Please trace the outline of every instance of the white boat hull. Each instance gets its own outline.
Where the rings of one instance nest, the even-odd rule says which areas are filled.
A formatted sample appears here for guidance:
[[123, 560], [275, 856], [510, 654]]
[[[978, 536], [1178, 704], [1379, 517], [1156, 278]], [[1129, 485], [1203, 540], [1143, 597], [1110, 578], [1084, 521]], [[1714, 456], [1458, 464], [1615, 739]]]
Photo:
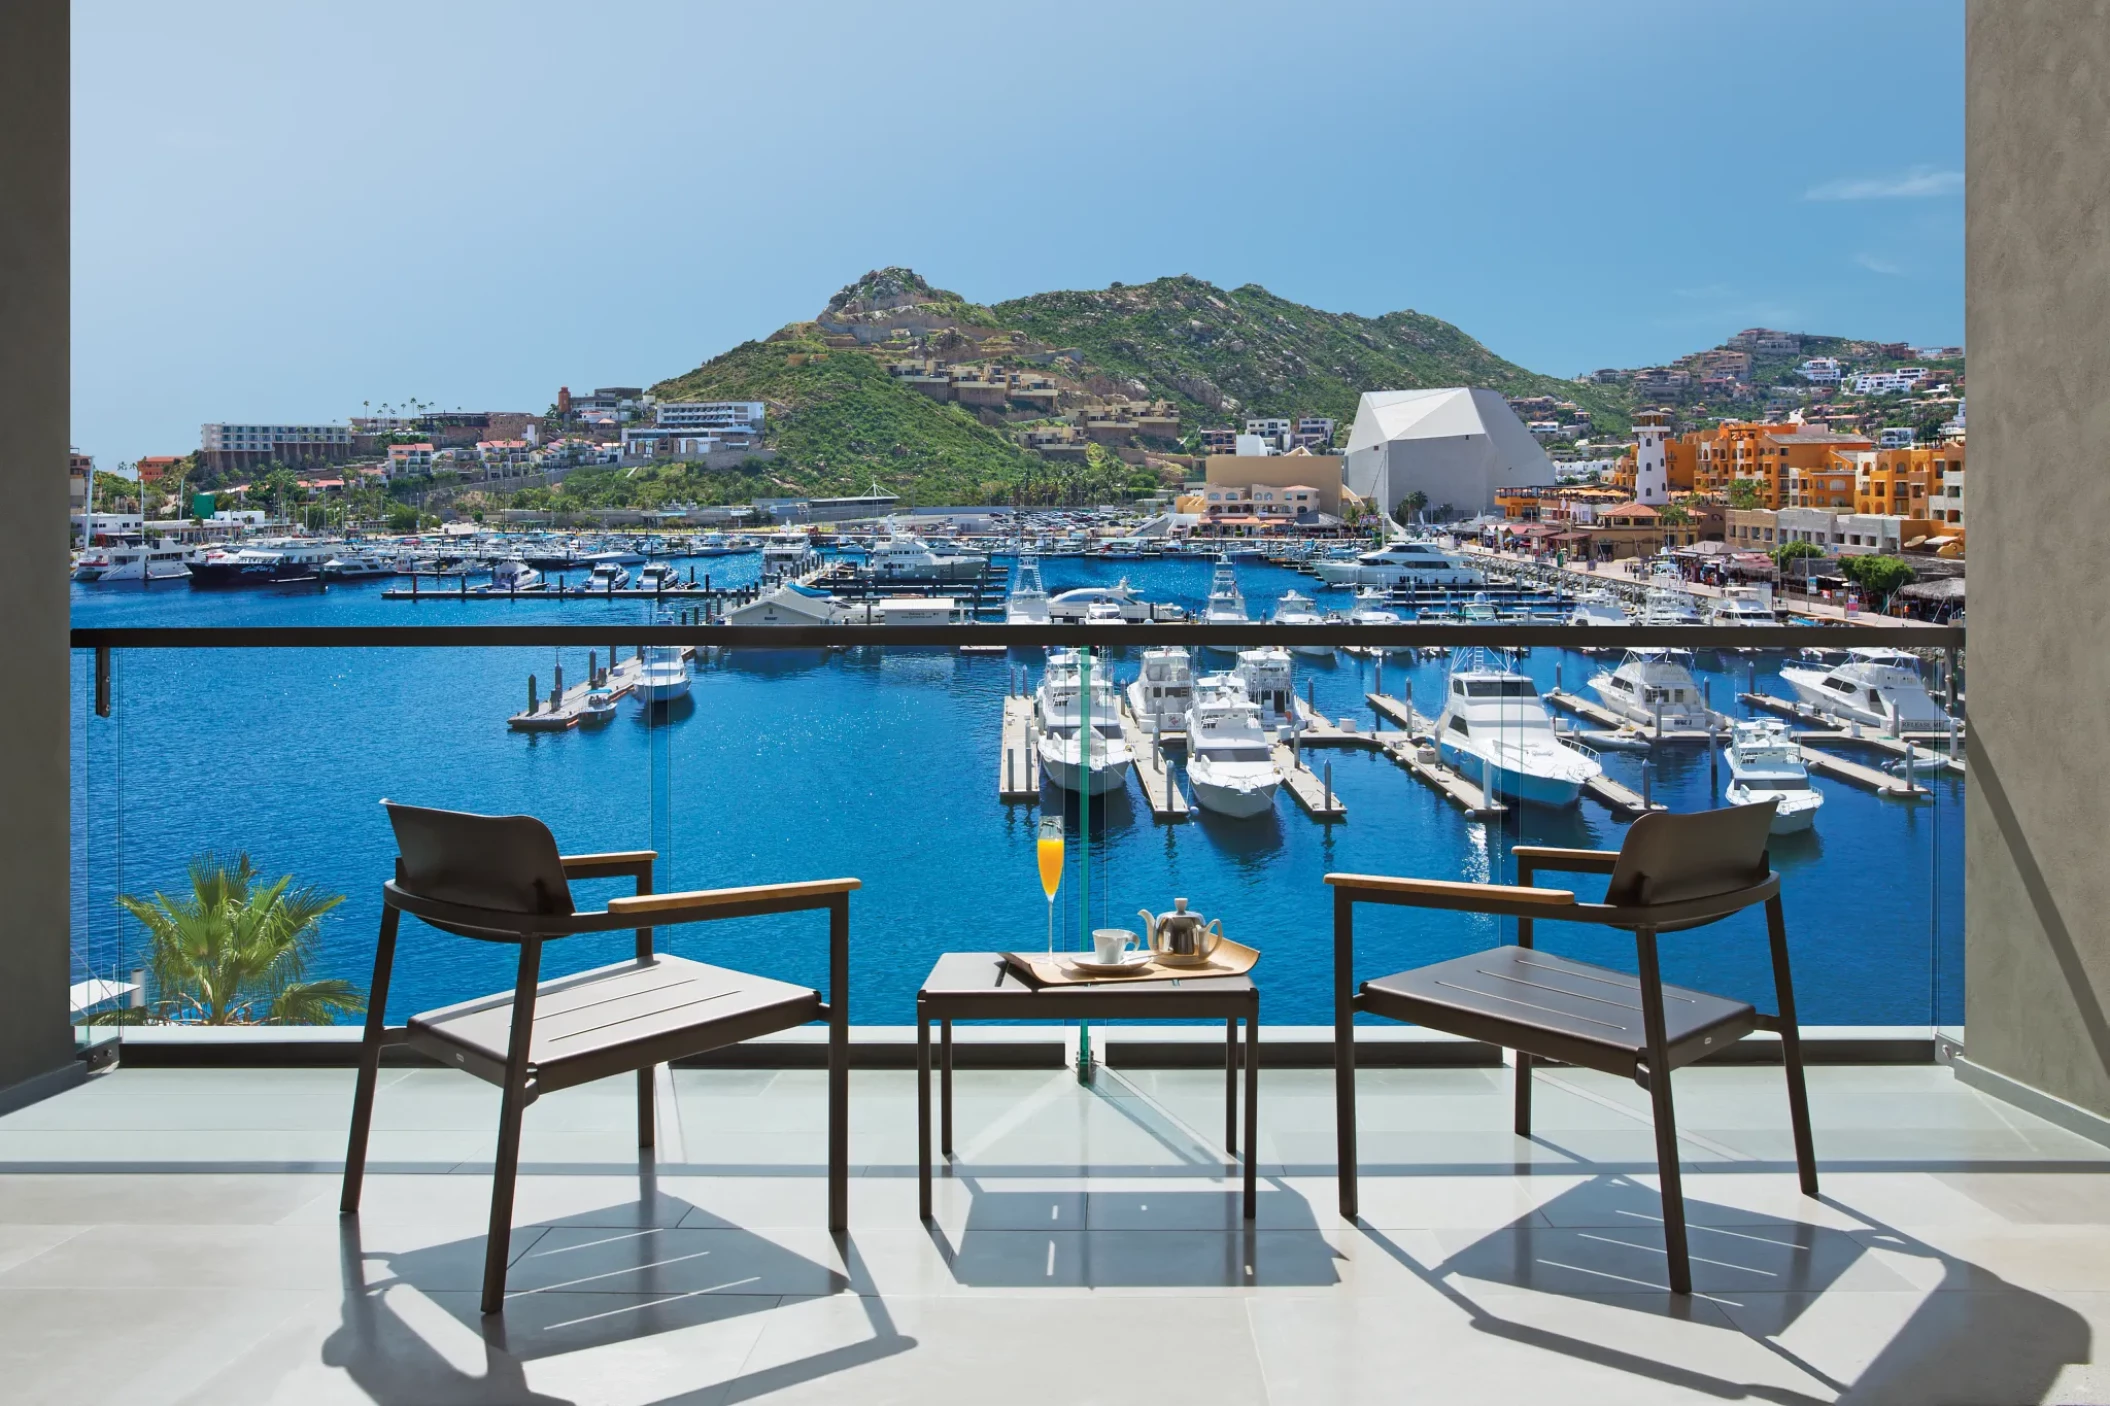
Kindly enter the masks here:
[[1197, 806], [1212, 813], [1234, 819], [1251, 818], [1271, 811], [1280, 782], [1279, 777], [1257, 783], [1238, 781], [1225, 783], [1210, 779], [1205, 768], [1190, 764], [1186, 773]]
[[1438, 745], [1444, 761], [1467, 780], [1493, 789], [1498, 796], [1524, 803], [1554, 808], [1572, 807], [1579, 802], [1582, 782], [1577, 779], [1538, 775], [1498, 763], [1445, 741]]
[[1103, 761], [1095, 754], [1088, 769], [1082, 765], [1072, 749], [1065, 758], [1064, 750], [1044, 739], [1039, 750], [1043, 774], [1060, 789], [1075, 793], [1088, 787], [1089, 795], [1100, 796], [1124, 788], [1133, 761], [1123, 752]]
[[1742, 782], [1733, 782], [1725, 789], [1724, 796], [1731, 805], [1742, 805], [1762, 801], [1774, 795], [1779, 794], [1782, 802], [1770, 822], [1769, 834], [1784, 835], [1805, 832], [1811, 830], [1822, 803], [1822, 794], [1814, 790], [1793, 793], [1774, 793], [1747, 787]]
[[[1865, 701], [1865, 692], [1850, 696], [1822, 686], [1826, 671], [1783, 668], [1779, 674], [1803, 703], [1822, 712], [1876, 728], [1889, 729], [1893, 720], [1887, 709], [1872, 708]], [[1896, 720], [1909, 727], [1915, 725], [1931, 729], [1943, 726], [1944, 714], [1932, 698], [1923, 693], [1920, 699], [1906, 699], [1899, 707]]]

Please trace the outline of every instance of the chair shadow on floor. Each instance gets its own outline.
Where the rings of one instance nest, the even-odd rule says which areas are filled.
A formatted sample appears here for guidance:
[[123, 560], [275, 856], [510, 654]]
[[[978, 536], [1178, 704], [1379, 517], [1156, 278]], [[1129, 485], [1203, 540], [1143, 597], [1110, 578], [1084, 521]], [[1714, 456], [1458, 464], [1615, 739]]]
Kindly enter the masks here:
[[[1778, 1218], [1698, 1199], [1702, 1178], [1686, 1183], [1694, 1292], [1689, 1300], [1670, 1295], [1658, 1190], [1629, 1176], [1612, 1174], [1587, 1181], [1432, 1266], [1419, 1263], [1380, 1230], [1361, 1222], [1358, 1227], [1375, 1245], [1468, 1313], [1476, 1330], [1701, 1394], [1777, 1401], [2032, 1402], [2045, 1399], [2064, 1366], [2089, 1362], [2093, 1338], [2087, 1322], [2070, 1308], [1903, 1234], [1862, 1210], [1825, 1195], [1820, 1203], [1860, 1224], [1853, 1231]], [[1653, 1315], [1696, 1319], [1714, 1312], [1825, 1388], [1821, 1397], [1707, 1375], [1598, 1341], [1588, 1341], [1505, 1319], [1474, 1299], [1489, 1289], [1583, 1296]], [[1844, 1311], [1871, 1288], [1919, 1292], [1919, 1304], [1850, 1380], [1835, 1377], [1791, 1349], [1784, 1340], [1800, 1323], [1821, 1341], [1828, 1305]], [[1878, 1254], [1908, 1256], [1940, 1267], [1939, 1283], [1921, 1273], [1907, 1279], [1878, 1261]]]
[[871, 1337], [788, 1364], [705, 1383], [657, 1404], [671, 1406], [742, 1401], [913, 1349], [917, 1340], [897, 1332], [850, 1235], [835, 1235], [844, 1270], [825, 1265], [659, 1192], [648, 1171], [636, 1201], [516, 1230], [504, 1314], [487, 1318], [480, 1313], [474, 1267], [484, 1253], [481, 1235], [399, 1254], [366, 1251], [356, 1218], [341, 1221], [342, 1323], [324, 1344], [323, 1362], [346, 1372], [372, 1400], [385, 1406], [432, 1406], [440, 1402], [521, 1403], [525, 1406], [571, 1406], [566, 1399], [536, 1392], [527, 1385], [527, 1365], [540, 1359], [632, 1342], [771, 1311], [787, 1300], [854, 1293], [869, 1322]]

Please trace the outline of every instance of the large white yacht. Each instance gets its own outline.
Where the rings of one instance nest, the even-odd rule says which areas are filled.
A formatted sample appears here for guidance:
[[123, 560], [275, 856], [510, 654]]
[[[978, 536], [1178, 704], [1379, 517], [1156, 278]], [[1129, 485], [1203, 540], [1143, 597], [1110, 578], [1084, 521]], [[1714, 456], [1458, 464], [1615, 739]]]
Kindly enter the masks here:
[[165, 539], [154, 547], [136, 544], [91, 548], [83, 552], [76, 563], [72, 576], [74, 581], [111, 583], [185, 578], [189, 574], [184, 547]]
[[1706, 706], [1702, 691], [1689, 669], [1690, 651], [1659, 648], [1631, 648], [1615, 668], [1597, 674], [1588, 683], [1606, 709], [1630, 721], [1654, 725], [1659, 720], [1665, 729], [1714, 731], [1723, 720]]
[[1140, 623], [1150, 619], [1151, 606], [1138, 597], [1125, 578], [1114, 586], [1086, 586], [1072, 588], [1053, 595], [1048, 601], [1049, 616], [1054, 623], [1084, 623], [1096, 606], [1113, 605], [1127, 623]]
[[[1250, 623], [1245, 600], [1237, 581], [1235, 570], [1227, 553], [1217, 557], [1201, 622], [1210, 625], [1241, 625]], [[1236, 645], [1212, 645], [1206, 646], [1215, 652], [1234, 653]]]
[[[1384, 604], [1386, 598], [1381, 591], [1373, 588], [1358, 592], [1355, 608], [1348, 614], [1348, 623], [1359, 626], [1399, 626], [1406, 623], [1401, 615]], [[1386, 654], [1414, 652], [1414, 646], [1401, 644], [1347, 646], [1349, 653], [1363, 657], [1380, 658]]]
[[647, 705], [670, 702], [689, 694], [691, 680], [682, 647], [675, 645], [650, 645], [643, 648], [638, 688], [639, 695]]
[[1264, 646], [1238, 652], [1234, 673], [1247, 698], [1258, 708], [1262, 725], [1272, 734], [1293, 732], [1301, 728], [1303, 720], [1297, 711], [1291, 658], [1281, 647]]
[[1794, 742], [1785, 723], [1776, 718], [1735, 721], [1731, 740], [1723, 750], [1733, 778], [1723, 794], [1731, 804], [1739, 805], [1777, 801], [1777, 807], [1769, 828], [1771, 834], [1788, 834], [1810, 829], [1823, 802], [1823, 794], [1813, 786], [1799, 746]]
[[1578, 595], [1572, 604], [1566, 623], [1585, 627], [1622, 626], [1631, 623], [1625, 609], [1611, 592], [1604, 588], [1593, 588]]
[[[1316, 609], [1313, 600], [1292, 589], [1280, 598], [1273, 613], [1272, 622], [1277, 625], [1298, 626], [1314, 626], [1328, 623]], [[1291, 653], [1307, 657], [1328, 658], [1334, 654], [1334, 646], [1319, 644], [1296, 644], [1287, 647]]]
[[322, 564], [321, 574], [327, 581], [340, 581], [370, 579], [398, 574], [395, 560], [375, 550], [362, 549], [346, 552], [330, 558]]
[[1260, 707], [1247, 697], [1235, 675], [1206, 675], [1196, 681], [1193, 700], [1186, 718], [1187, 777], [1198, 806], [1229, 818], [1249, 818], [1270, 810], [1282, 779], [1262, 723]]
[[585, 589], [591, 592], [604, 592], [628, 588], [631, 577], [628, 568], [616, 562], [603, 561], [593, 564], [585, 584]]
[[1482, 579], [1480, 572], [1456, 555], [1444, 551], [1429, 541], [1401, 538], [1375, 550], [1362, 552], [1348, 562], [1322, 559], [1312, 567], [1321, 580], [1330, 586], [1373, 586], [1389, 589], [1405, 586], [1460, 587], [1478, 585]]
[[866, 569], [873, 577], [886, 580], [927, 581], [970, 580], [982, 574], [987, 564], [982, 556], [942, 555], [936, 552], [920, 537], [904, 533], [894, 533], [876, 544], [867, 555]]
[[282, 539], [231, 549], [214, 548], [186, 559], [192, 588], [219, 588], [320, 583], [322, 564], [339, 552], [343, 543]]
[[1039, 755], [1043, 772], [1061, 789], [1101, 795], [1124, 787], [1134, 757], [1122, 734], [1116, 710], [1116, 695], [1104, 666], [1092, 670], [1088, 694], [1082, 686], [1081, 658], [1075, 650], [1051, 650], [1035, 700]]
[[1531, 678], [1504, 668], [1477, 646], [1458, 652], [1449, 676], [1444, 708], [1435, 722], [1436, 743], [1443, 759], [1463, 776], [1509, 798], [1538, 805], [1562, 807], [1576, 804], [1582, 787], [1603, 773], [1595, 753], [1558, 735]]
[[1006, 604], [1005, 623], [1011, 625], [1047, 625], [1051, 620], [1049, 599], [1042, 581], [1038, 557], [1030, 553], [1020, 556], [1012, 581]]
[[1713, 626], [1772, 626], [1778, 623], [1774, 613], [1770, 587], [1763, 585], [1727, 587], [1720, 596], [1711, 602], [1706, 622]]
[[519, 558], [499, 562], [493, 566], [491, 583], [479, 590], [488, 594], [507, 594], [542, 591], [547, 583], [539, 570]]
[[1687, 584], [1674, 568], [1659, 564], [1651, 573], [1650, 585], [1638, 623], [1645, 625], [1696, 626], [1706, 623], [1695, 603]]
[[1846, 660], [1829, 668], [1782, 667], [1780, 675], [1802, 701], [1822, 711], [1862, 723], [1889, 729], [1894, 723], [1925, 728], [1947, 725], [1943, 707], [1926, 690], [1915, 655], [1897, 649], [1864, 647], [1849, 650]]
[[1193, 697], [1193, 680], [1190, 653], [1185, 647], [1157, 646], [1143, 651], [1141, 674], [1126, 690], [1130, 711], [1145, 732], [1153, 734], [1184, 729], [1187, 710]]

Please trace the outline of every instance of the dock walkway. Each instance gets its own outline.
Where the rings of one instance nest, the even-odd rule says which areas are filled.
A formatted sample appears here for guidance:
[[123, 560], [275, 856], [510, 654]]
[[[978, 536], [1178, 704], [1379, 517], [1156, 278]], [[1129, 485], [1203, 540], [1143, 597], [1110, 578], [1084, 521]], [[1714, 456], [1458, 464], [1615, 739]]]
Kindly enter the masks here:
[[1659, 731], [1653, 724], [1637, 722], [1576, 694], [1556, 689], [1544, 694], [1545, 701], [1617, 735], [1632, 735], [1654, 742], [1707, 744], [1720, 739], [1724, 734], [1718, 730], [1664, 727]]
[[1124, 696], [1117, 714], [1123, 735], [1134, 756], [1134, 769], [1154, 818], [1159, 821], [1174, 822], [1189, 819], [1190, 808], [1158, 740], [1144, 730], [1130, 709]]
[[1032, 744], [1032, 727], [1033, 701], [1031, 697], [1014, 695], [1004, 698], [998, 778], [998, 800], [1004, 803], [1032, 802], [1039, 800], [1041, 781], [1037, 751]]
[[[554, 679], [551, 693], [546, 699], [536, 700], [533, 680], [530, 676], [530, 708], [508, 718], [509, 729], [521, 731], [563, 731], [579, 726], [585, 719], [585, 702], [596, 686], [590, 668], [588, 681], [567, 686], [563, 684], [561, 668]], [[599, 684], [619, 700], [627, 696], [637, 687], [642, 671], [642, 662], [637, 654], [614, 661]], [[681, 653], [685, 663], [694, 658], [694, 647], [682, 646]]]
[[[1836, 718], [1800, 702], [1748, 691], [1737, 696], [1748, 706], [1812, 726], [1793, 734], [1799, 742], [1856, 746], [1882, 751], [1901, 759], [1910, 758], [1928, 770], [1938, 765], [1944, 770], [1961, 775], [1966, 769], [1966, 761], [1960, 753], [1952, 754], [1948, 747], [1950, 722], [1944, 718], [1940, 731], [1930, 727], [1904, 729], [1904, 738], [1863, 725], [1856, 730]], [[1954, 722], [1954, 739], [1961, 744], [1967, 732], [1964, 723]]]
[[[1419, 759], [1420, 744], [1433, 739], [1434, 723], [1395, 697], [1371, 692], [1365, 698], [1373, 709], [1408, 733], [1408, 741], [1388, 745], [1386, 750], [1412, 774], [1438, 790], [1470, 814], [1489, 815], [1502, 813], [1508, 807], [1498, 800], [1491, 802], [1483, 787], [1441, 761], [1432, 764]], [[1650, 804], [1638, 793], [1602, 774], [1583, 785], [1583, 792], [1624, 819], [1631, 819], [1664, 806]]]

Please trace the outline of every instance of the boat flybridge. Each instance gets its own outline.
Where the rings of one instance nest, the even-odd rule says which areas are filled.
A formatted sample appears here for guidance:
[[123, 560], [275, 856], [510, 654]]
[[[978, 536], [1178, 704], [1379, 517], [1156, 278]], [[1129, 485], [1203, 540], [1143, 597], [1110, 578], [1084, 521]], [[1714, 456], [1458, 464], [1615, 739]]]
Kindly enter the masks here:
[[1706, 706], [1702, 690], [1690, 671], [1691, 651], [1662, 648], [1631, 648], [1615, 668], [1597, 674], [1588, 683], [1606, 709], [1631, 722], [1660, 726], [1668, 730], [1714, 732], [1724, 720]]
[[1214, 674], [1197, 679], [1185, 724], [1187, 755], [1186, 772], [1197, 806], [1228, 818], [1250, 818], [1269, 811], [1282, 780], [1258, 707], [1247, 695], [1235, 674]]
[[1019, 558], [1006, 602], [1005, 623], [1009, 625], [1048, 625], [1051, 620], [1049, 599], [1042, 580], [1038, 557], [1028, 552]]
[[1903, 650], [1878, 647], [1850, 648], [1844, 661], [1829, 668], [1783, 667], [1779, 674], [1802, 701], [1823, 712], [1888, 730], [1905, 729], [1935, 730], [1949, 726], [1946, 712], [1926, 689], [1917, 657]]
[[1799, 745], [1794, 742], [1785, 723], [1772, 717], [1734, 722], [1731, 739], [1724, 750], [1732, 778], [1723, 795], [1733, 805], [1773, 802], [1778, 802], [1769, 829], [1775, 836], [1810, 830], [1824, 798], [1811, 782]]
[[1583, 787], [1603, 774], [1596, 753], [1556, 732], [1551, 716], [1531, 679], [1506, 667], [1500, 656], [1474, 645], [1456, 652], [1449, 675], [1444, 707], [1435, 724], [1435, 737], [1441, 757], [1465, 778], [1479, 783], [1495, 794], [1526, 803], [1555, 807], [1575, 805]]
[[1182, 731], [1193, 694], [1193, 679], [1190, 652], [1183, 646], [1155, 646], [1143, 650], [1141, 673], [1126, 689], [1130, 711], [1145, 732], [1151, 734]]
[[1397, 538], [1381, 548], [1360, 553], [1347, 562], [1324, 558], [1312, 564], [1315, 572], [1325, 585], [1342, 587], [1373, 586], [1388, 590], [1404, 587], [1434, 587], [1457, 588], [1479, 585], [1483, 578], [1478, 569], [1426, 539]]
[[[1292, 589], [1283, 595], [1278, 602], [1272, 617], [1272, 624], [1291, 626], [1315, 626], [1327, 623], [1310, 598]], [[1307, 643], [1288, 646], [1290, 653], [1307, 657], [1330, 658], [1335, 652], [1333, 646]]]
[[1248, 700], [1257, 707], [1262, 726], [1272, 734], [1288, 735], [1302, 728], [1304, 720], [1297, 711], [1291, 658], [1281, 647], [1264, 646], [1238, 651], [1234, 674]]
[[1078, 652], [1071, 649], [1051, 649], [1036, 697], [1037, 747], [1043, 772], [1061, 789], [1098, 796], [1124, 787], [1134, 756], [1121, 732], [1114, 688], [1105, 669], [1091, 670], [1089, 690], [1083, 684], [1084, 665]]

